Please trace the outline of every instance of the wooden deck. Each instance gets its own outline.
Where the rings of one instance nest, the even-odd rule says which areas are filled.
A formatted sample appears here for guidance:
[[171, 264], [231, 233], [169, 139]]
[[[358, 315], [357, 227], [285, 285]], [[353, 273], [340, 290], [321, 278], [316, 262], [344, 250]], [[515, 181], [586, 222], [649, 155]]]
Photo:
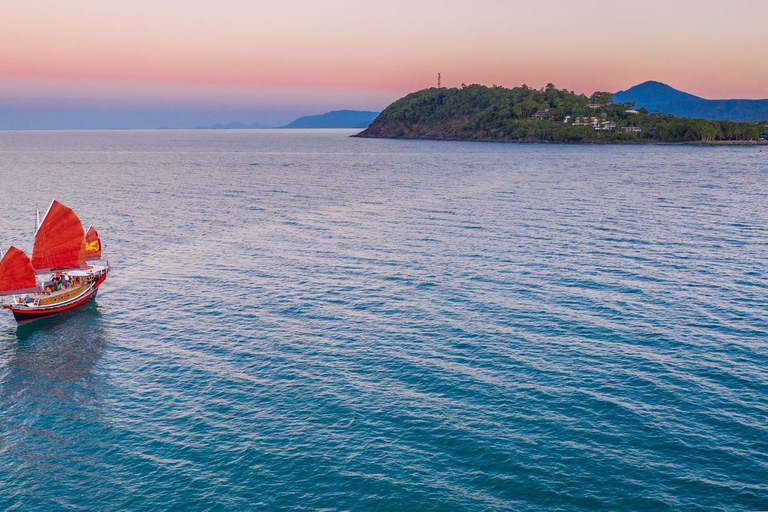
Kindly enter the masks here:
[[50, 295], [42, 294], [34, 294], [29, 296], [40, 306], [51, 305], [63, 302], [75, 297], [83, 292], [88, 288], [88, 284], [81, 284], [81, 285], [67, 289], [54, 292]]

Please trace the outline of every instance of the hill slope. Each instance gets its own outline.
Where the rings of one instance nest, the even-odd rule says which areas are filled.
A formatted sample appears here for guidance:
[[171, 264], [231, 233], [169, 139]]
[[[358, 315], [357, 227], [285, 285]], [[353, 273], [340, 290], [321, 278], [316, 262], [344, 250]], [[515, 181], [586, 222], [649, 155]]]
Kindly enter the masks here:
[[614, 101], [618, 103], [622, 103], [634, 101], [641, 107], [640, 103], [647, 104], [657, 104], [704, 100], [694, 95], [680, 91], [666, 84], [655, 81], [647, 81], [637, 85], [625, 91], [619, 91], [614, 94]]
[[319, 115], [300, 117], [282, 128], [367, 128], [371, 123], [379, 114], [379, 112], [346, 110], [338, 110]]
[[589, 97], [564, 90], [559, 90], [551, 84], [539, 90], [524, 86], [511, 89], [473, 85], [456, 88], [430, 88], [409, 94], [388, 106], [359, 137], [386, 138], [416, 138], [442, 140], [523, 141], [552, 142], [694, 142], [754, 140], [760, 138], [760, 127], [753, 123], [715, 122], [702, 119], [683, 119], [661, 114], [649, 114], [646, 109], [632, 110], [628, 105], [613, 103], [611, 94], [598, 92]]
[[637, 108], [645, 108], [652, 112], [661, 112], [683, 117], [738, 121], [759, 121], [768, 120], [768, 100], [746, 100], [740, 99], [712, 100], [699, 97], [680, 91], [660, 82], [648, 81], [630, 88], [625, 91], [619, 91], [614, 96], [614, 101], [618, 103], [625, 103], [634, 102]]

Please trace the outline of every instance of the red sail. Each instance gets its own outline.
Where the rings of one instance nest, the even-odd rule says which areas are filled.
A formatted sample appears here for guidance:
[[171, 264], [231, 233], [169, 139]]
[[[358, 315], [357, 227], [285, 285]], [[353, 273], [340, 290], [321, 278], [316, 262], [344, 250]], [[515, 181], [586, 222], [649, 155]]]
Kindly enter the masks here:
[[85, 256], [86, 260], [100, 259], [102, 250], [100, 239], [98, 233], [93, 226], [90, 226], [86, 234], [86, 252]]
[[36, 234], [31, 263], [38, 274], [56, 271], [81, 268], [85, 268], [85, 234], [80, 220], [71, 209], [54, 200], [44, 218]]
[[30, 260], [24, 252], [12, 246], [0, 261], [0, 296], [28, 293], [36, 291], [37, 285], [35, 277], [35, 272]]

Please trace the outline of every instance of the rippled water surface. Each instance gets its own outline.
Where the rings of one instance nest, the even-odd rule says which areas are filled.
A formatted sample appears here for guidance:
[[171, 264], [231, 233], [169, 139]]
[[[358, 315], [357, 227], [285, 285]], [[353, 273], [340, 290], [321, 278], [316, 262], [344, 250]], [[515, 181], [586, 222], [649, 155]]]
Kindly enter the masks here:
[[343, 131], [0, 132], [1, 244], [31, 249], [35, 203], [44, 208], [54, 196], [100, 230], [113, 271], [95, 304], [76, 313], [18, 328], [7, 310], [0, 318], [0, 510], [252, 510], [256, 509], [541, 510], [621, 509], [752, 510], [768, 508], [768, 153], [755, 148], [576, 146], [358, 140]]

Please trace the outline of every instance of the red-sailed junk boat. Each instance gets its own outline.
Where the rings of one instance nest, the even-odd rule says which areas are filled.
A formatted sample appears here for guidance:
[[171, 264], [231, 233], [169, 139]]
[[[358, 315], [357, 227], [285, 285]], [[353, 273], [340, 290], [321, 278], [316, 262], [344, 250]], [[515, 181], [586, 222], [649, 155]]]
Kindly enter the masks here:
[[101, 241], [95, 229], [91, 227], [85, 232], [77, 215], [69, 208], [54, 200], [41, 222], [37, 211], [37, 227], [31, 261], [24, 252], [12, 246], [0, 259], [0, 296], [11, 296], [11, 302], [2, 306], [12, 311], [16, 320], [21, 322], [54, 315], [75, 309], [95, 298], [99, 287], [105, 280], [109, 271], [109, 263], [101, 260]]

